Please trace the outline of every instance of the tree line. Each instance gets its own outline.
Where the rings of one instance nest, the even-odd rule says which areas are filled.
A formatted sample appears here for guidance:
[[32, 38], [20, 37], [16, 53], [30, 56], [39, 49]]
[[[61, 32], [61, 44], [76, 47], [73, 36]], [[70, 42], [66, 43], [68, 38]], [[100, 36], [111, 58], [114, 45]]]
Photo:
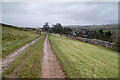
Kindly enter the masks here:
[[72, 30], [72, 29], [68, 27], [64, 27], [59, 23], [57, 23], [53, 25], [50, 27], [48, 23], [45, 23], [43, 26], [43, 30], [46, 31], [54, 33], [63, 34], [69, 34]]
[[91, 31], [93, 32], [88, 35], [92, 38], [94, 38], [106, 41], [113, 42], [111, 36], [112, 36], [112, 32], [110, 31], [104, 32], [103, 29], [101, 29], [97, 31]]

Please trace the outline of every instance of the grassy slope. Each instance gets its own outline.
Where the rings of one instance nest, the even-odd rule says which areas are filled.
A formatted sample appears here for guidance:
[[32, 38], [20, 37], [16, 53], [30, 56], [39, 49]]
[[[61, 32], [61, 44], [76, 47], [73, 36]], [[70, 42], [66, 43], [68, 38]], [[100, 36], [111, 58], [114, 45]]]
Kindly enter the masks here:
[[31, 41], [40, 36], [40, 34], [35, 33], [31, 31], [31, 32], [26, 31], [22, 31], [11, 28], [6, 27], [2, 27], [2, 57], [4, 57], [10, 53], [14, 51], [20, 47], [26, 44], [27, 43], [31, 42]]
[[108, 49], [101, 47], [85, 43], [75, 40], [73, 40], [66, 39], [59, 37], [50, 35], [49, 38], [53, 48], [56, 53], [56, 54], [60, 60], [61, 63], [65, 72], [66, 73], [68, 78], [114, 78], [118, 77], [118, 53]]
[[[0, 60], [3, 58], [2, 57], [2, 27], [0, 25]], [[0, 77], [1, 75], [0, 79], [2, 79], [2, 75], [1, 77], [2, 73], [0, 73]], [[2, 65], [2, 61], [1, 60], [0, 63], [0, 65]]]
[[3, 73], [3, 77], [7, 77], [8, 78], [12, 77], [13, 79], [13, 77], [24, 78], [40, 78], [41, 70], [41, 60], [43, 53], [42, 55], [43, 50], [43, 46], [45, 37], [45, 34], [43, 37], [32, 45], [28, 47], [29, 48], [25, 50], [21, 56], [20, 54], [20, 57], [13, 63], [11, 65], [9, 68], [10, 69], [8, 69]]

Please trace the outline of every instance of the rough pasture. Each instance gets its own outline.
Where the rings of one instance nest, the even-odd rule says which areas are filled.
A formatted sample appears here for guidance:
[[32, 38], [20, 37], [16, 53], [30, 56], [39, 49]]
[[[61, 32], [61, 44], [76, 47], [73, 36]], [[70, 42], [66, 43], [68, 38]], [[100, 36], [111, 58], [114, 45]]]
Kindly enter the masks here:
[[22, 31], [15, 29], [7, 27], [2, 26], [2, 57], [4, 57], [8, 55], [10, 53], [14, 51], [27, 43], [31, 42], [31, 41], [40, 36], [42, 35], [40, 34], [38, 34], [32, 31]]
[[58, 36], [52, 35], [49, 36], [49, 37], [52, 47], [56, 53], [56, 54], [59, 59], [68, 78], [117, 78], [118, 76], [118, 53], [115, 51], [98, 46], [81, 42], [77, 40], [72, 40], [63, 38]]

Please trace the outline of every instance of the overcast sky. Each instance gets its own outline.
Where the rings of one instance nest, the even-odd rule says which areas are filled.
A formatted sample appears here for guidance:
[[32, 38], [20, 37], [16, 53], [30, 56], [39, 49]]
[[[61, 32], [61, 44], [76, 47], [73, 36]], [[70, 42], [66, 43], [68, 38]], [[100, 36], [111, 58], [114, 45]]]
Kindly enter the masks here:
[[116, 2], [85, 2], [49, 2], [35, 2], [37, 3], [33, 2], [4, 2], [2, 5], [2, 22], [5, 23], [11, 24], [19, 26], [28, 27], [42, 27], [42, 25], [46, 22], [47, 22], [51, 25], [57, 23], [61, 23], [63, 25], [77, 25], [94, 24], [110, 24], [117, 23], [118, 21], [118, 3]]

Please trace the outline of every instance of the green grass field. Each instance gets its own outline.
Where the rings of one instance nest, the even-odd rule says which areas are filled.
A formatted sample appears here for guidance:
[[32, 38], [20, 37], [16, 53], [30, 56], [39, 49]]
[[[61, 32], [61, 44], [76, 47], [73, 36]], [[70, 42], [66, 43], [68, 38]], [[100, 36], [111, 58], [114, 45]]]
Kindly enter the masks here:
[[41, 70], [41, 61], [43, 53], [43, 47], [45, 36], [45, 34], [42, 38], [27, 48], [17, 59], [14, 63], [12, 63], [8, 69], [4, 71], [3, 76], [3, 77], [8, 78], [40, 78]]
[[27, 43], [28, 43], [40, 36], [42, 35], [40, 34], [38, 34], [32, 31], [22, 31], [15, 29], [7, 27], [2, 26], [2, 57], [4, 57], [11, 53], [12, 52], [19, 48]]
[[107, 49], [103, 47], [98, 46], [90, 44], [84, 43], [80, 41], [67, 39], [57, 36], [50, 35], [49, 38], [51, 44], [57, 56], [60, 60], [61, 65], [62, 65], [68, 79], [69, 78], [117, 78], [118, 76], [118, 53], [109, 49]]
[[2, 27], [0, 25], [0, 60], [2, 56]]

